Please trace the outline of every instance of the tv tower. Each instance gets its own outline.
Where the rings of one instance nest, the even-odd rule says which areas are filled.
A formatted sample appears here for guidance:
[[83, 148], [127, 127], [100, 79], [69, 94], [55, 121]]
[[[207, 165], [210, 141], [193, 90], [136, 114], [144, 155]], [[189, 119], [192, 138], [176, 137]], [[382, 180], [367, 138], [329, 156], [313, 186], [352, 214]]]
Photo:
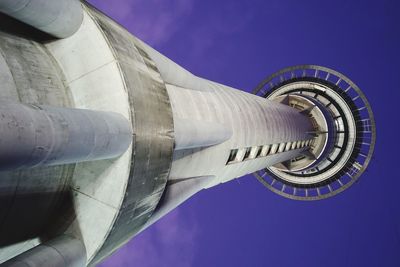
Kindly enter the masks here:
[[0, 0], [0, 94], [0, 262], [5, 266], [94, 266], [153, 223], [201, 190], [253, 173], [262, 184], [276, 193], [296, 200], [315, 200], [330, 197], [344, 190], [354, 183], [365, 170], [371, 158], [375, 142], [375, 124], [371, 108], [361, 90], [345, 76], [328, 68], [310, 65], [287, 68], [265, 79], [251, 94], [195, 76], [132, 35], [111, 19], [88, 4], [77, 0]]

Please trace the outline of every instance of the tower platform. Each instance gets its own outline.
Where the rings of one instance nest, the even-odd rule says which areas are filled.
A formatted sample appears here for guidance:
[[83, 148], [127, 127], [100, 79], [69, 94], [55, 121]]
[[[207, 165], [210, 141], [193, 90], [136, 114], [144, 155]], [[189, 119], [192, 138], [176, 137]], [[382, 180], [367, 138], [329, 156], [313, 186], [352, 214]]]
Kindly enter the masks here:
[[286, 162], [263, 169], [254, 173], [257, 179], [266, 187], [276, 193], [285, 197], [298, 200], [318, 200], [333, 196], [343, 191], [355, 183], [366, 169], [372, 157], [376, 139], [376, 130], [374, 118], [370, 104], [358, 86], [343, 74], [328, 68], [314, 65], [302, 65], [284, 69], [266, 78], [252, 91], [256, 95], [288, 105], [308, 114], [314, 125], [313, 138], [311, 146], [307, 152]]

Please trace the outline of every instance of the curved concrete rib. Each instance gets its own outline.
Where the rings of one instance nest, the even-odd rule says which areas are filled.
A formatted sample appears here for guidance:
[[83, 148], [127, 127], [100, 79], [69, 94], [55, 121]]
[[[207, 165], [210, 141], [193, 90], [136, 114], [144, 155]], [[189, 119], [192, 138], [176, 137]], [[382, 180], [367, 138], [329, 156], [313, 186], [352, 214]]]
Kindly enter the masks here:
[[0, 0], [0, 12], [8, 15], [35, 28], [58, 38], [65, 38], [70, 36], [78, 30], [83, 20], [83, 12], [80, 0]]
[[232, 135], [232, 130], [223, 125], [219, 123], [202, 121], [198, 120], [197, 121], [188, 119], [174, 118], [175, 145], [175, 150], [187, 149], [201, 147], [205, 147], [214, 145], [219, 144], [229, 139]]
[[94, 111], [79, 109], [26, 105], [19, 103], [12, 103], [0, 101], [0, 171], [39, 166], [64, 164], [111, 158], [117, 157], [126, 151], [132, 141], [132, 130], [129, 121], [119, 114], [111, 112]]
[[81, 241], [69, 236], [64, 235], [53, 240], [37, 246], [2, 264], [3, 267], [24, 267], [28, 266], [33, 267], [45, 266], [60, 267], [84, 267], [86, 264], [86, 249]]

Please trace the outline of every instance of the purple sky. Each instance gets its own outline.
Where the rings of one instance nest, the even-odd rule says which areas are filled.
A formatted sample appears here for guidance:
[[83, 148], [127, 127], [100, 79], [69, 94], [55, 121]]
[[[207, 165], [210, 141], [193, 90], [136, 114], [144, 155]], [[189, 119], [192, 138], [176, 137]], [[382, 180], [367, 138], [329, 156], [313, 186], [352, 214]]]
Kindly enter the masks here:
[[368, 1], [354, 0], [323, 1], [319, 0], [143, 0], [90, 0], [93, 4], [123, 25], [134, 34], [197, 75], [249, 91], [266, 76], [284, 67], [299, 64], [317, 64], [327, 66], [342, 72], [356, 82], [369, 98], [376, 117], [378, 138], [375, 156], [367, 172], [355, 186], [336, 197], [323, 201], [306, 203], [288, 200], [278, 196], [264, 188], [251, 175], [200, 193], [133, 240], [100, 266], [181, 267], [227, 266], [231, 267], [254, 266], [290, 267], [295, 266], [319, 267], [340, 266], [384, 267], [400, 266], [400, 175], [397, 170], [399, 121], [398, 117], [400, 44], [400, 30], [399, 1], [393, 0]]

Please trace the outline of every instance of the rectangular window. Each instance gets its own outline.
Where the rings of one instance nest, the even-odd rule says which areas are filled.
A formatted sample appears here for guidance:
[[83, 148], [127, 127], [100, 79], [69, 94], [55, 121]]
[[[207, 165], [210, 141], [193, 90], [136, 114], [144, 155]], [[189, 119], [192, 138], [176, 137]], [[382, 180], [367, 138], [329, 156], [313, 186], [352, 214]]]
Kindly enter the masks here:
[[255, 147], [251, 147], [251, 151], [250, 154], [249, 159], [253, 159], [257, 157], [256, 156], [258, 152], [258, 146], [253, 146]]
[[285, 147], [285, 143], [281, 143], [279, 144], [278, 153], [280, 153], [284, 152]]
[[310, 141], [309, 145], [312, 146], [313, 146], [314, 142], [314, 139], [310, 139]]
[[301, 143], [301, 146], [302, 148], [305, 147], [305, 143], [304, 139]]
[[291, 149], [291, 145], [292, 143], [291, 142], [287, 142], [285, 146], [285, 151], [289, 151]]
[[301, 148], [301, 141], [297, 141], [296, 149], [297, 147], [297, 149]]
[[230, 152], [229, 158], [228, 159], [227, 164], [234, 162], [236, 159], [238, 151], [238, 149], [232, 149]]
[[271, 145], [265, 145], [264, 147], [263, 145], [261, 156], [262, 154], [262, 157], [269, 155], [269, 150], [270, 152]]
[[262, 154], [263, 146], [259, 146], [257, 151], [256, 158], [263, 157], [261, 156]]
[[270, 150], [269, 154], [271, 155], [277, 153], [279, 146], [279, 144], [273, 144]]
[[247, 150], [247, 148], [242, 148], [238, 149], [238, 152], [236, 158], [236, 162], [240, 162], [243, 161], [244, 155]]
[[246, 148], [245, 155], [244, 153], [243, 161], [249, 159], [250, 157], [251, 147], [247, 147], [249, 148]]
[[298, 142], [293, 142], [291, 147], [292, 151], [294, 149], [296, 149], [297, 143]]

